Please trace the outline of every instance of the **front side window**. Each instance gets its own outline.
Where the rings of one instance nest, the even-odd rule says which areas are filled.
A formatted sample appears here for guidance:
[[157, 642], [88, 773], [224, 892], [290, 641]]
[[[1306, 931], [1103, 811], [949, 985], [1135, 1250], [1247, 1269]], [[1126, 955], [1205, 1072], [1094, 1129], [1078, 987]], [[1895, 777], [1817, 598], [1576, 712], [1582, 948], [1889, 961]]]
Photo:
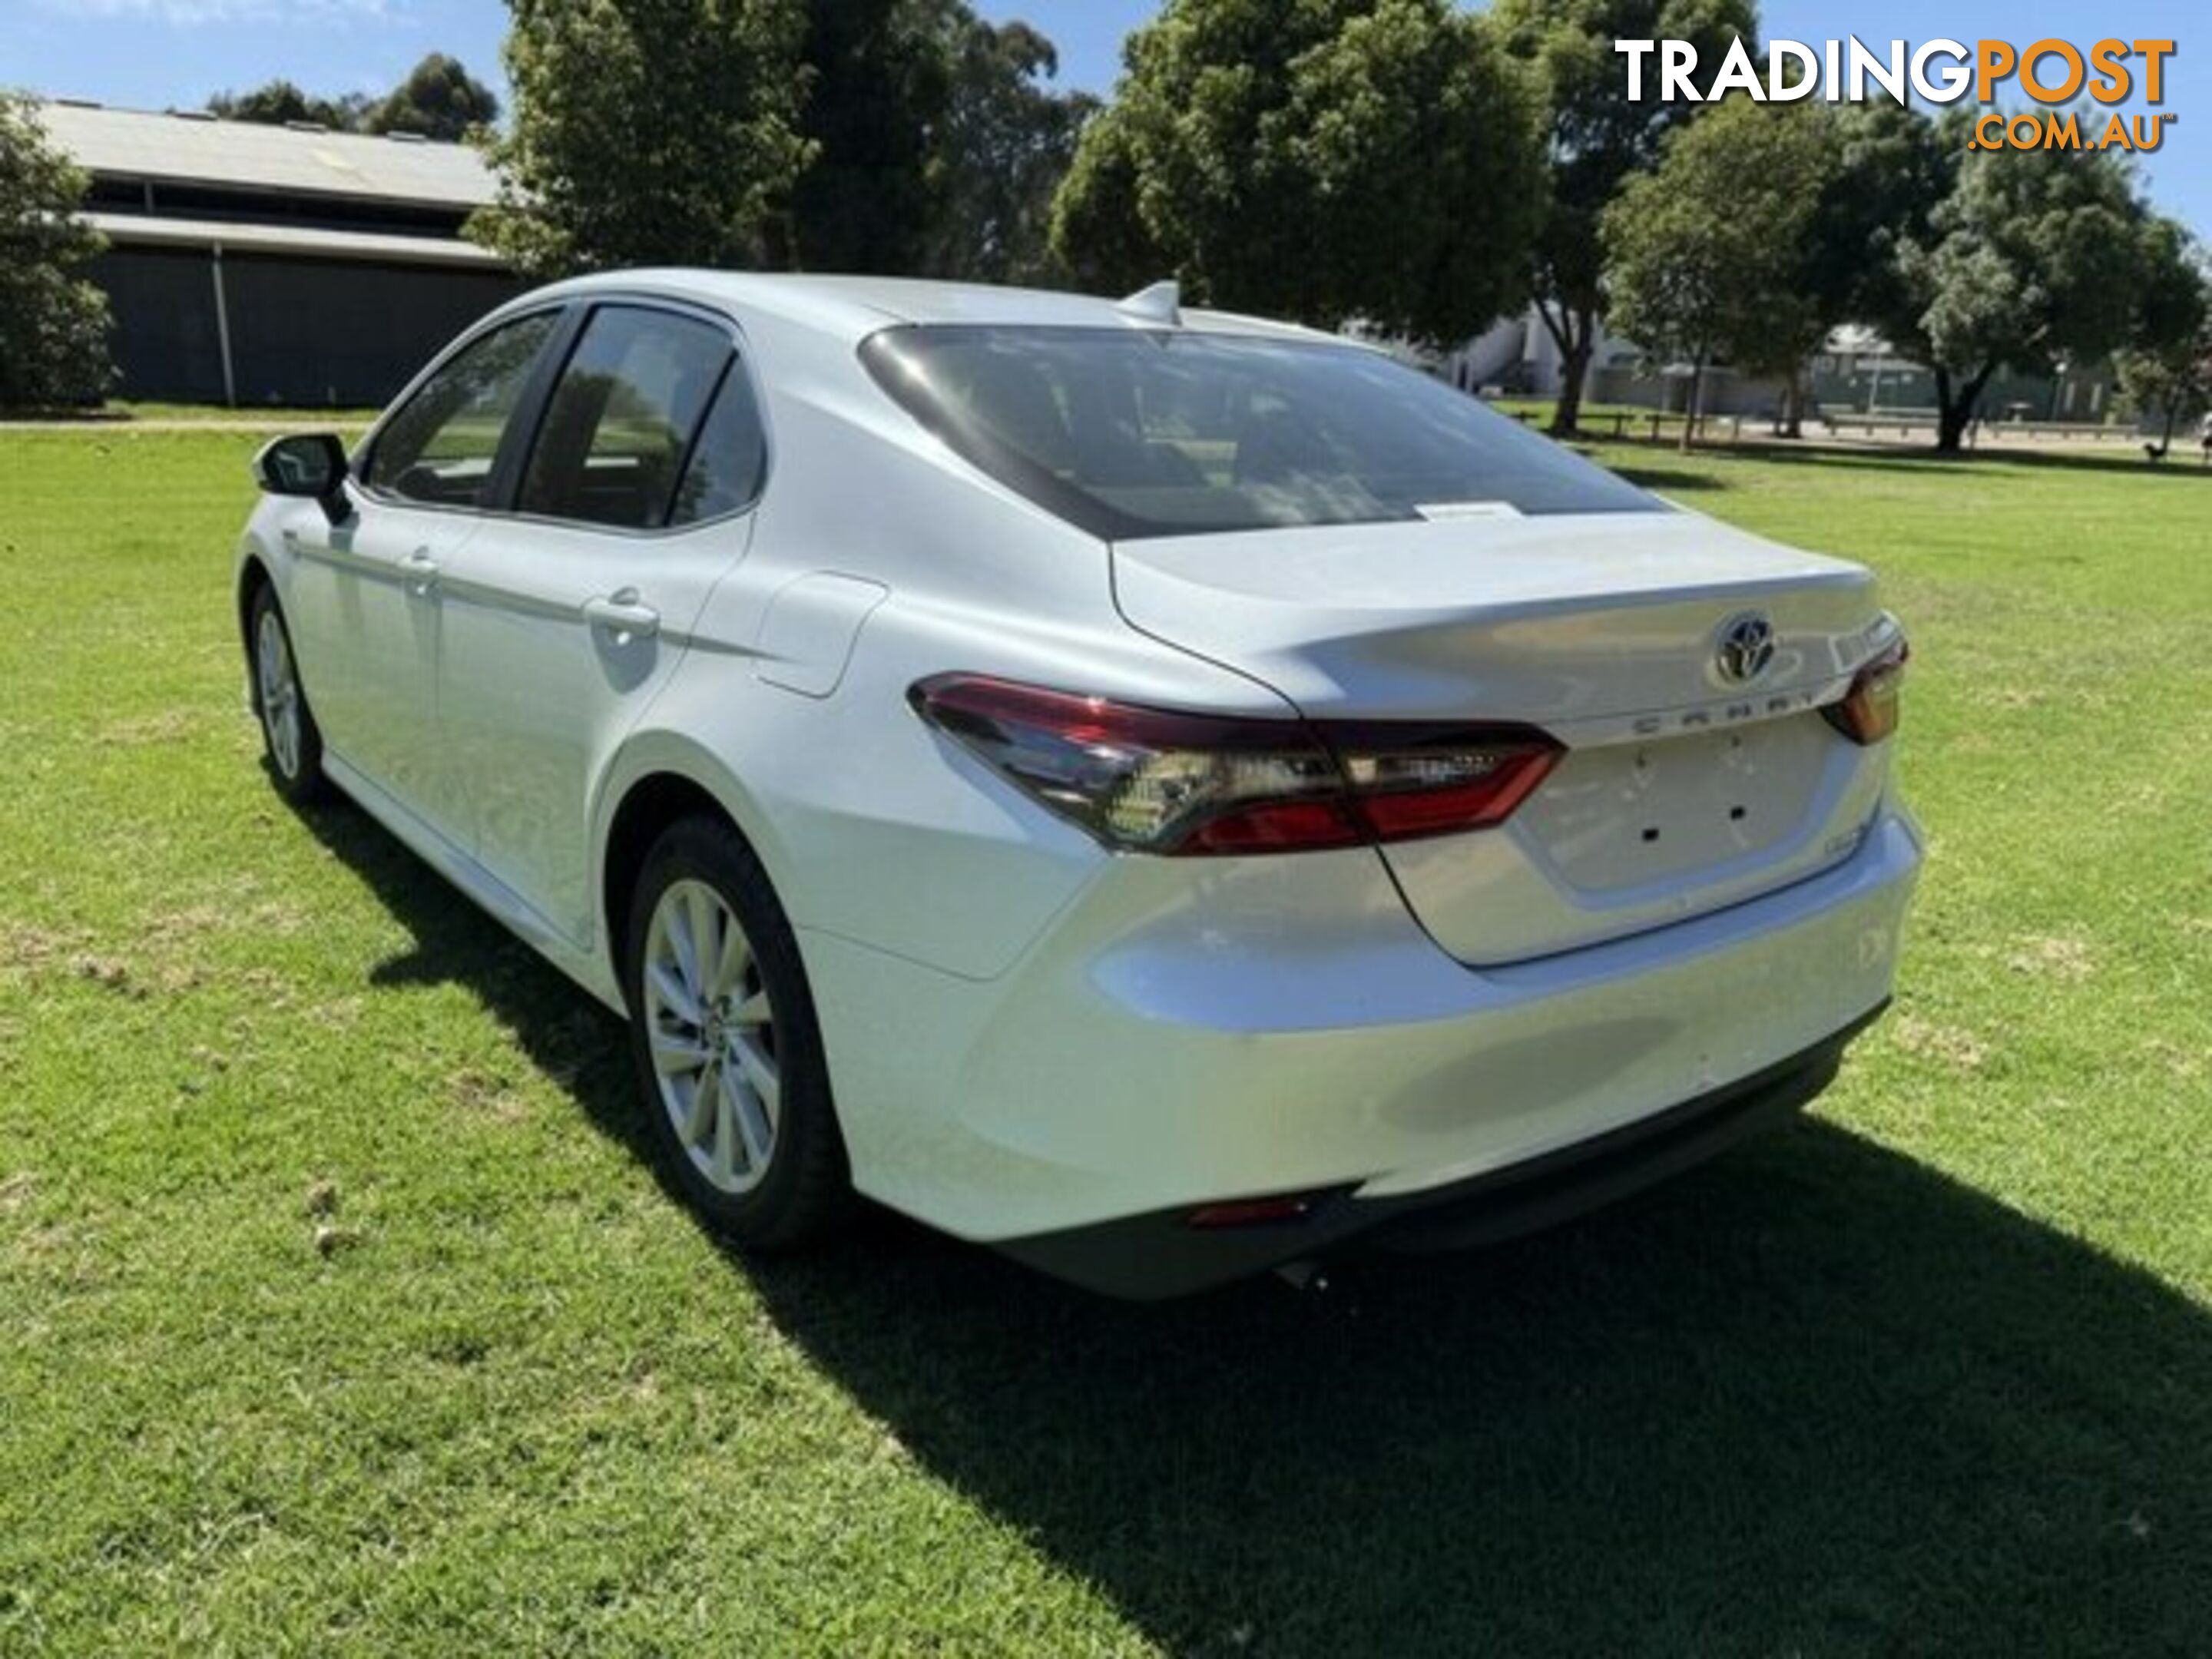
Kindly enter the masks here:
[[532, 367], [558, 325], [558, 313], [545, 312], [518, 319], [485, 335], [435, 372], [388, 422], [376, 441], [364, 480], [369, 488], [412, 501], [443, 507], [483, 507], [500, 445]]
[[936, 325], [887, 329], [863, 343], [863, 362], [894, 398], [983, 471], [1082, 528], [1113, 539], [1301, 526], [1365, 523], [1491, 513], [1528, 514], [1665, 510], [1654, 497], [1438, 381], [1363, 347], [1182, 330]]
[[525, 514], [631, 529], [655, 529], [668, 525], [694, 435], [734, 352], [726, 333], [702, 321], [637, 307], [605, 306], [594, 312], [553, 392], [524, 474], [516, 507]]

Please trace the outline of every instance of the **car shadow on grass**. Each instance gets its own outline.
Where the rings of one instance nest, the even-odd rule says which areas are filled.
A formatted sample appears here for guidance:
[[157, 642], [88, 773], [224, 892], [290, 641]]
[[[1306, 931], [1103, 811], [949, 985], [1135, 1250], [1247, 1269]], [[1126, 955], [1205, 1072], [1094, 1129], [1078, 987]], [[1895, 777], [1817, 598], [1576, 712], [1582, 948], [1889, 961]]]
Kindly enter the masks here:
[[[2174, 1291], [1921, 1165], [1816, 1117], [1607, 1213], [1480, 1255], [1348, 1263], [1318, 1292], [1267, 1279], [1190, 1301], [1143, 1306], [1094, 1298], [885, 1216], [805, 1260], [728, 1262], [817, 1366], [884, 1425], [904, 1454], [1092, 1587], [1163, 1649], [1177, 1654], [1795, 1653], [2202, 1653], [2212, 1645], [2212, 1320]], [[604, 1134], [647, 1158], [618, 1028], [357, 812], [333, 806], [307, 819], [416, 936], [388, 978], [468, 983]]]

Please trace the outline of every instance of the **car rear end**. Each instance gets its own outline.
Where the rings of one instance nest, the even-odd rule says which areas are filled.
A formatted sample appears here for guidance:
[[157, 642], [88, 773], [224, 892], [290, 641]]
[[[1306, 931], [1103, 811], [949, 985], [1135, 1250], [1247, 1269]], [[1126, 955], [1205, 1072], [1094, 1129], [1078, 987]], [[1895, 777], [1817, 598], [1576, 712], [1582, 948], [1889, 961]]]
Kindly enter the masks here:
[[[1450, 474], [1471, 443], [1460, 413], [1339, 346], [1323, 362], [1261, 366], [1225, 416], [1206, 387], [1254, 362], [1239, 342], [1120, 397], [1121, 344], [1106, 338], [1069, 355], [989, 340], [982, 420], [963, 430], [957, 353], [901, 368], [936, 391], [918, 411], [987, 471], [1091, 526], [1110, 546], [1115, 603], [1129, 629], [1238, 677], [1275, 713], [1162, 706], [1084, 672], [1012, 677], [967, 662], [915, 678], [909, 704], [948, 767], [1014, 811], [1079, 829], [1100, 850], [1088, 879], [1011, 970], [993, 979], [913, 981], [889, 963], [844, 964], [935, 1039], [911, 1053], [915, 1091], [955, 1103], [958, 1126], [930, 1149], [934, 1179], [989, 1194], [931, 1217], [1076, 1280], [1132, 1295], [1174, 1292], [1364, 1243], [1459, 1243], [1541, 1224], [1686, 1166], [1825, 1087], [1847, 1042], [1887, 1002], [1920, 848], [1889, 777], [1907, 647], [1863, 568], [1773, 546], [1659, 503], [1523, 434], [1472, 428], [1487, 477]], [[1362, 398], [1425, 424], [1389, 434], [1379, 464], [1313, 411], [1332, 387], [1368, 433]], [[1041, 368], [1066, 431], [1036, 446], [988, 406], [1043, 408], [1006, 361]]]

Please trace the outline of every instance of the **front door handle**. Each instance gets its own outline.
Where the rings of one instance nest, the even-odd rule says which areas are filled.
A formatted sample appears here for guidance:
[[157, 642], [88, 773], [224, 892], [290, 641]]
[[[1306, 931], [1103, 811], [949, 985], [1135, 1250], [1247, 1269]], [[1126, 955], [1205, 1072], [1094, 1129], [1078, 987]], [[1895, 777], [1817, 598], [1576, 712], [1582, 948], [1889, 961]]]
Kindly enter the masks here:
[[614, 633], [618, 644], [632, 639], [651, 639], [657, 635], [660, 619], [657, 610], [641, 603], [636, 588], [626, 587], [611, 595], [586, 600], [582, 608], [584, 617], [592, 626]]
[[440, 570], [439, 563], [429, 556], [427, 549], [419, 548], [399, 562], [403, 577], [410, 593], [417, 598], [429, 598], [434, 593]]

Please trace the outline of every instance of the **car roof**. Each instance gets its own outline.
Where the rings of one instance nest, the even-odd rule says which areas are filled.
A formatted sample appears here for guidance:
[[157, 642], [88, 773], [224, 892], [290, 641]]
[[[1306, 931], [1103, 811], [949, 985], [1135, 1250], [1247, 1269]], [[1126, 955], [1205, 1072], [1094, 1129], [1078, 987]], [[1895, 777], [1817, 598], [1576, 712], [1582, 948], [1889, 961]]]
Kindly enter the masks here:
[[[543, 295], [645, 292], [763, 313], [854, 342], [889, 326], [916, 323], [1075, 327], [1161, 327], [1161, 320], [1109, 298], [1044, 289], [897, 277], [719, 271], [707, 269], [664, 268], [607, 272], [574, 279], [538, 291]], [[1180, 313], [1182, 326], [1200, 331], [1349, 343], [1345, 338], [1293, 325], [1223, 312], [1187, 307]]]

